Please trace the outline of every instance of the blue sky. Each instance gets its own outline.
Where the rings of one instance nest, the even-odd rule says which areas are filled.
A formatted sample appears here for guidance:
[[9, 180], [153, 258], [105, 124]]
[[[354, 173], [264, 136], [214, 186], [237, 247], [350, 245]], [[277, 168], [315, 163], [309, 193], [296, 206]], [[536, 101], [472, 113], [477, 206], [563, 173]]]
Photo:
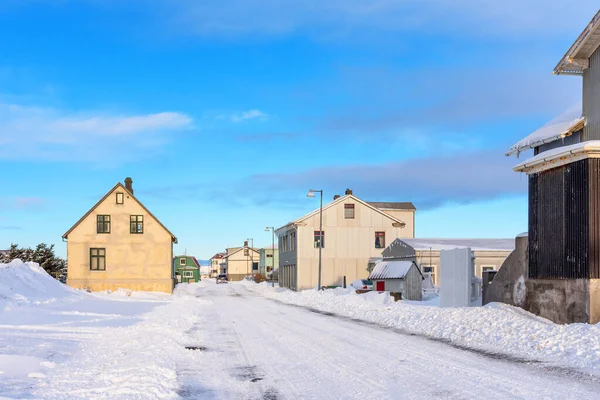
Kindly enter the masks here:
[[309, 188], [324, 189], [326, 200], [350, 187], [359, 198], [372, 201], [412, 201], [418, 209], [415, 229], [419, 237], [512, 237], [527, 229], [526, 178], [510, 170], [517, 161], [503, 154], [515, 142], [580, 100], [581, 80], [576, 77], [553, 77], [550, 72], [597, 10], [596, 1], [580, 0], [576, 8], [559, 1], [408, 0], [254, 1], [131, 0], [3, 0], [0, 7], [0, 245], [54, 243], [62, 256], [67, 251], [60, 236], [119, 180], [132, 176], [137, 197], [178, 236], [177, 254], [185, 250], [203, 259], [252, 237], [258, 246], [271, 243], [264, 226], [279, 226], [312, 210], [318, 203], [304, 196]]

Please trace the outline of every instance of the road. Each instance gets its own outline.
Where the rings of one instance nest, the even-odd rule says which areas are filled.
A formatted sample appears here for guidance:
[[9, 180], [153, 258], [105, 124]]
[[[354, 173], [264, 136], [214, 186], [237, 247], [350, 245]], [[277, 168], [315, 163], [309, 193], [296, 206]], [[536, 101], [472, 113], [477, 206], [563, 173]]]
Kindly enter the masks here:
[[199, 351], [204, 352], [200, 364], [181, 369], [179, 376], [182, 387], [180, 394], [183, 398], [204, 399], [501, 399], [596, 399], [600, 390], [600, 378], [537, 363], [488, 356], [419, 337], [407, 335], [379, 327], [276, 302], [262, 297], [248, 290], [243, 284], [211, 284], [195, 292], [197, 296], [212, 303], [195, 327], [204, 336]]

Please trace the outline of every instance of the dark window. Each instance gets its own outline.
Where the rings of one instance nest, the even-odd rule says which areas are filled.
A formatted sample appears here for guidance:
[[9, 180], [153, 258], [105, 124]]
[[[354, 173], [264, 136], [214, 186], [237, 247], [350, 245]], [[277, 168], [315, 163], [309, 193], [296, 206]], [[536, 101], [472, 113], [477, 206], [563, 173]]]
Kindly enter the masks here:
[[110, 233], [110, 215], [97, 215], [97, 233]]
[[375, 232], [375, 248], [380, 249], [385, 248], [385, 232]]
[[267, 254], [266, 256], [267, 258], [271, 258], [274, 256], [271, 254]]
[[181, 266], [185, 266], [186, 264], [186, 258], [180, 258], [180, 264]]
[[354, 219], [355, 217], [355, 205], [353, 204], [344, 204], [344, 213], [345, 219]]
[[324, 248], [324, 231], [318, 232], [320, 231], [314, 231], [314, 247], [316, 248], [320, 248], [318, 247]]
[[143, 216], [141, 215], [131, 215], [130, 218], [130, 233], [135, 234], [142, 234], [144, 231], [144, 227]]
[[102, 270], [102, 271], [106, 270], [106, 253], [105, 248], [90, 248], [90, 270]]
[[120, 192], [117, 192], [116, 195], [116, 204], [124, 204], [124, 193]]

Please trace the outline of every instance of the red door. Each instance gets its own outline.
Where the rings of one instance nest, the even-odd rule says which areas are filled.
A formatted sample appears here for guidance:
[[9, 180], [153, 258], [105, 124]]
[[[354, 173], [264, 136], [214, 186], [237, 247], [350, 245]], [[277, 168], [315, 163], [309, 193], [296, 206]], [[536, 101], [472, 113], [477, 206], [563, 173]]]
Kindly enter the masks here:
[[385, 291], [385, 282], [383, 281], [376, 281], [376, 290], [381, 292], [384, 291]]

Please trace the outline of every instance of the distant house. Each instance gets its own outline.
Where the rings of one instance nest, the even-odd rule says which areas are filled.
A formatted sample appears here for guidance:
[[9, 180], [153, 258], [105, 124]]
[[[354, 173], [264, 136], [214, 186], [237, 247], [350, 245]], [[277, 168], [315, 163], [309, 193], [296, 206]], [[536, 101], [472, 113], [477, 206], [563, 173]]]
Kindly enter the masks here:
[[403, 299], [422, 301], [422, 282], [424, 277], [416, 263], [413, 261], [387, 259], [377, 263], [368, 278], [373, 282], [375, 291], [383, 292], [400, 293]]
[[260, 254], [258, 250], [250, 247], [234, 247], [226, 249], [226, 255], [222, 257], [223, 262], [221, 264], [221, 273], [228, 274], [230, 281], [242, 281], [245, 277], [254, 273], [258, 273]]
[[196, 258], [191, 256], [184, 255], [180, 256], [176, 256], [174, 259], [174, 267], [178, 283], [192, 283], [200, 281], [200, 265]]
[[413, 237], [415, 208], [411, 203], [379, 203], [362, 201], [349, 188], [344, 196], [334, 196], [334, 200], [328, 204], [323, 205], [322, 224], [323, 228], [320, 233], [320, 208], [277, 229], [279, 256], [279, 285], [296, 290], [301, 290], [315, 287], [318, 283], [319, 246], [322, 250], [322, 286], [341, 286], [345, 276], [348, 283], [358, 279], [366, 279], [369, 273], [367, 268], [371, 258], [380, 256], [390, 240], [400, 237]]
[[94, 291], [109, 290], [124, 288], [140, 291], [158, 291], [171, 293], [174, 286], [175, 278], [172, 266], [173, 254], [173, 243], [177, 243], [177, 239], [134, 195], [131, 178], [126, 178], [125, 185], [118, 183], [111, 189], [62, 236], [67, 242], [67, 257], [68, 261], [67, 284], [75, 288], [88, 288]]
[[475, 275], [481, 279], [483, 271], [497, 271], [506, 259], [515, 248], [515, 239], [442, 239], [420, 238], [397, 238], [382, 253], [383, 259], [389, 258], [410, 260], [415, 262], [425, 276], [430, 276], [436, 286], [440, 286], [440, 251], [458, 248], [471, 248], [475, 257]]
[[259, 274], [263, 276], [267, 277], [274, 268], [278, 268], [279, 258], [279, 253], [276, 245], [274, 249], [270, 248], [263, 248], [259, 250]]
[[214, 278], [215, 277], [219, 274], [220, 274], [221, 265], [223, 262], [223, 257], [227, 254], [224, 252], [219, 252], [221, 253], [216, 253], [210, 260], [210, 271], [209, 275]]

